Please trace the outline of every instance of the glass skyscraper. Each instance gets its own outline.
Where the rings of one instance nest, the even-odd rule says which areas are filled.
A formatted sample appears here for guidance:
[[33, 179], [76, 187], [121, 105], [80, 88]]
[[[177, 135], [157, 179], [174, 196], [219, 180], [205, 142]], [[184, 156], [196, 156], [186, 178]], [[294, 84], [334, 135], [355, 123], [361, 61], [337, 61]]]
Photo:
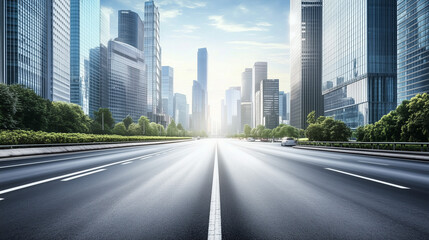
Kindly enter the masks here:
[[275, 129], [279, 124], [279, 79], [265, 79], [261, 81], [260, 88], [260, 94], [262, 106], [261, 107], [262, 125], [269, 129]]
[[160, 122], [159, 116], [160, 116], [162, 108], [161, 93], [161, 58], [160, 35], [160, 16], [157, 5], [156, 7], [153, 0], [145, 2], [144, 21], [144, 45], [145, 61], [147, 65], [147, 83], [148, 81], [147, 108], [148, 116], [151, 121]]
[[397, 99], [396, 88], [396, 66], [397, 62], [396, 45], [396, 0], [388, 0], [382, 1], [376, 0], [360, 1], [338, 0], [324, 0], [323, 11], [323, 82], [324, 110], [325, 116], [331, 116], [346, 123], [349, 127], [353, 128], [375, 122], [390, 111], [396, 108]]
[[429, 1], [407, 0], [397, 0], [397, 14], [398, 18], [397, 23], [397, 47], [398, 61], [397, 65], [398, 81], [397, 85], [398, 97], [398, 105], [404, 100], [409, 99], [419, 93], [429, 92]]
[[204, 106], [205, 92], [198, 81], [194, 80], [193, 82], [192, 93], [192, 129], [196, 131], [200, 131], [205, 130], [204, 123]]
[[279, 123], [284, 124], [289, 124], [289, 107], [290, 109], [289, 103], [290, 99], [289, 98], [289, 93], [285, 93], [284, 91], [280, 91], [279, 94]]
[[142, 51], [130, 45], [117, 41], [109, 41], [108, 60], [109, 82], [109, 95], [108, 99], [109, 103], [109, 108], [115, 121], [119, 122], [129, 115], [136, 121], [143, 115], [146, 115], [146, 93], [147, 89], [146, 74], [146, 66], [144, 62], [144, 55]]
[[144, 25], [138, 14], [132, 11], [128, 10], [118, 10], [118, 36], [117, 40], [130, 45], [142, 51], [144, 50], [143, 41], [144, 43]]
[[174, 114], [173, 116], [176, 124], [180, 123], [185, 130], [189, 130], [189, 112], [186, 95], [178, 93], [175, 93], [174, 95], [173, 108]]
[[80, 105], [85, 113], [91, 116], [93, 112], [98, 110], [101, 105], [100, 68], [100, 0], [82, 1], [84, 0], [70, 0], [71, 19], [70, 20], [71, 24], [70, 28], [71, 32], [70, 51], [70, 75], [71, 73], [70, 94], [71, 102]]
[[260, 84], [263, 79], [267, 79], [267, 62], [255, 62], [253, 67], [252, 78], [252, 105], [253, 110], [252, 119], [252, 125], [254, 125], [250, 127], [255, 127], [261, 123], [260, 119], [262, 118], [261, 113], [260, 115], [261, 105], [260, 107], [261, 102], [256, 97], [257, 92], [260, 90]]
[[170, 117], [174, 117], [173, 105], [174, 89], [174, 70], [172, 67], [168, 66], [162, 66], [162, 76], [161, 80], [162, 84], [162, 104], [164, 113], [169, 115]]
[[230, 87], [229, 89], [225, 91], [225, 98], [226, 128], [227, 134], [236, 134], [240, 132], [241, 130], [241, 88], [239, 87]]
[[206, 48], [200, 48], [198, 49], [197, 58], [197, 80], [199, 83], [204, 93], [205, 98], [203, 99], [204, 103], [203, 102], [202, 116], [201, 123], [204, 130], [205, 130], [207, 125], [208, 112], [208, 93], [207, 89], [208, 73], [208, 53]]
[[307, 116], [310, 112], [315, 111], [317, 117], [323, 115], [322, 77], [322, 0], [291, 0], [291, 32], [290, 37], [292, 46], [291, 51], [291, 117], [290, 124], [298, 128], [307, 128]]

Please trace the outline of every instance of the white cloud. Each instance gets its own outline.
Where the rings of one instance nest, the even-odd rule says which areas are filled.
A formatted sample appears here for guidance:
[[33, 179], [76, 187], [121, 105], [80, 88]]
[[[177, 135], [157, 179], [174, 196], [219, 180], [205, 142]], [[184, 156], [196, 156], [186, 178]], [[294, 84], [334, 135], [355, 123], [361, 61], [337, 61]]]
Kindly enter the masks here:
[[236, 7], [243, 13], [248, 13], [249, 11], [249, 10], [245, 5], [241, 4]]
[[264, 27], [269, 27], [273, 25], [267, 22], [260, 22], [256, 24], [257, 26]]
[[194, 25], [183, 25], [181, 29], [178, 29], [174, 30], [175, 32], [186, 33], [191, 33], [198, 29], [199, 29], [199, 27]]
[[110, 7], [102, 6], [101, 7], [101, 11], [105, 14], [109, 16], [113, 14], [114, 13], [114, 9]]
[[212, 22], [211, 26], [212, 25], [221, 30], [229, 32], [239, 32], [258, 31], [266, 31], [266, 29], [260, 27], [254, 26], [256, 27], [252, 27], [246, 26], [242, 24], [231, 23], [227, 23], [224, 19], [223, 16], [209, 16], [209, 20], [213, 21]]
[[229, 44], [238, 45], [236, 46], [243, 47], [245, 46], [250, 47], [256, 47], [266, 49], [279, 49], [288, 50], [289, 48], [290, 47], [286, 44], [278, 43], [267, 43], [252, 41], [230, 41]]
[[183, 11], [175, 9], [177, 10], [165, 10], [160, 12], [161, 18], [162, 19], [169, 19], [174, 18], [178, 16], [182, 15], [182, 12]]
[[207, 3], [202, 1], [184, 0], [160, 0], [156, 3], [160, 6], [171, 5], [175, 5], [180, 7], [183, 8], [188, 8], [192, 9], [204, 7], [208, 4]]

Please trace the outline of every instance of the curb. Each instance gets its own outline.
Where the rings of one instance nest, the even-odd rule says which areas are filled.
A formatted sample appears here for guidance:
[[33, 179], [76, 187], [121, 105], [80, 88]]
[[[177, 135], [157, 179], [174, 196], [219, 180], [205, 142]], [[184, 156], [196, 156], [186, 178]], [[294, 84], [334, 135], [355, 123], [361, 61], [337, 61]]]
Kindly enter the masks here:
[[10, 149], [6, 149], [0, 150], [0, 161], [5, 158], [10, 158], [32, 156], [64, 153], [81, 152], [95, 150], [103, 150], [108, 149], [130, 147], [134, 147], [150, 145], [155, 145], [175, 143], [186, 142], [192, 140], [175, 140], [173, 141], [147, 142], [137, 143], [122, 143], [91, 145], [67, 146], [48, 147], [26, 148]]
[[405, 153], [397, 152], [395, 153], [383, 151], [384, 152], [379, 152], [371, 151], [371, 149], [363, 149], [360, 151], [352, 150], [338, 149], [319, 147], [296, 146], [295, 146], [293, 148], [299, 149], [303, 149], [321, 151], [335, 152], [351, 154], [360, 155], [372, 156], [379, 157], [398, 158], [402, 159], [406, 159], [422, 161], [429, 161], [429, 157], [428, 155], [424, 155]]

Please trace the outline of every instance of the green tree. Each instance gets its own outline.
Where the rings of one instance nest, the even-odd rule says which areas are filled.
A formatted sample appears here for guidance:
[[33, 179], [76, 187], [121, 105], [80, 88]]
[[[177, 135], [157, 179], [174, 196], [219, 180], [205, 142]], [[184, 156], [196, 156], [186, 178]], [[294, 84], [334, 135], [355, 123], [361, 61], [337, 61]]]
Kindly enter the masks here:
[[150, 136], [159, 136], [160, 130], [159, 132], [158, 124], [154, 122], [151, 122], [150, 125]]
[[305, 134], [309, 141], [319, 141], [325, 138], [323, 132], [324, 130], [322, 125], [320, 124], [310, 124], [305, 131]]
[[181, 123], [180, 122], [177, 126], [177, 129], [183, 131], [184, 129]]
[[250, 126], [247, 124], [245, 124], [244, 127], [244, 134], [246, 138], [250, 137], [251, 135], [251, 130], [252, 130]]
[[[94, 112], [94, 120], [92, 123], [91, 128], [91, 132], [97, 134], [110, 134], [115, 124], [115, 122], [112, 116], [112, 114], [108, 108], [100, 108], [99, 110]], [[103, 120], [104, 118], [104, 131], [102, 130]]]
[[113, 132], [115, 134], [124, 136], [128, 134], [126, 127], [125, 129], [125, 124], [122, 122], [117, 123], [114, 127]]
[[10, 91], [8, 86], [0, 83], [0, 129], [14, 129], [16, 125], [16, 121], [14, 118], [17, 111], [17, 98], [14, 93]]
[[307, 116], [307, 122], [309, 125], [312, 124], [316, 123], [316, 118], [315, 111], [310, 112]]
[[129, 126], [134, 122], [131, 116], [129, 114], [127, 117], [123, 119], [123, 122], [126, 129], [128, 130]]
[[177, 136], [178, 133], [177, 128], [177, 127], [174, 120], [173, 119], [169, 125], [168, 124], [167, 131], [167, 136]]
[[149, 136], [150, 136], [151, 132], [150, 123], [147, 117], [143, 116], [141, 116], [138, 122], [139, 125], [141, 129], [142, 133], [142, 135]]
[[264, 129], [261, 134], [261, 137], [267, 139], [272, 137], [272, 130], [268, 129]]
[[128, 131], [129, 135], [136, 136], [142, 135], [142, 132], [139, 124], [135, 123], [131, 123], [128, 129]]
[[79, 105], [69, 103], [61, 102], [52, 102], [52, 105], [50, 109], [49, 120], [49, 131], [52, 132], [75, 133], [88, 133], [90, 128], [91, 121], [88, 116], [84, 114], [84, 113]]
[[[408, 105], [408, 109], [409, 117], [405, 125], [403, 126], [402, 131], [403, 135], [403, 139], [408, 141], [425, 142], [429, 141], [429, 94], [425, 93], [423, 94], [419, 94], [411, 99]], [[408, 137], [408, 139], [404, 138]]]
[[166, 136], [167, 135], [165, 129], [163, 125], [159, 124], [157, 124], [157, 129], [159, 129], [160, 136]]

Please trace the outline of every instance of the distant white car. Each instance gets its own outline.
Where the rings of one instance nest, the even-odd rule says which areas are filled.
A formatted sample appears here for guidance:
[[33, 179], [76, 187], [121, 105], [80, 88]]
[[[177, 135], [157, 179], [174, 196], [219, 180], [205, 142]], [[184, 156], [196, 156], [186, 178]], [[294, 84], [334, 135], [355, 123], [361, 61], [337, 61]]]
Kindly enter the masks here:
[[255, 139], [250, 137], [246, 139], [248, 140], [246, 141], [251, 142], [255, 142]]
[[294, 138], [290, 137], [284, 137], [283, 139], [282, 137], [281, 146], [295, 146], [296, 144], [296, 140]]

